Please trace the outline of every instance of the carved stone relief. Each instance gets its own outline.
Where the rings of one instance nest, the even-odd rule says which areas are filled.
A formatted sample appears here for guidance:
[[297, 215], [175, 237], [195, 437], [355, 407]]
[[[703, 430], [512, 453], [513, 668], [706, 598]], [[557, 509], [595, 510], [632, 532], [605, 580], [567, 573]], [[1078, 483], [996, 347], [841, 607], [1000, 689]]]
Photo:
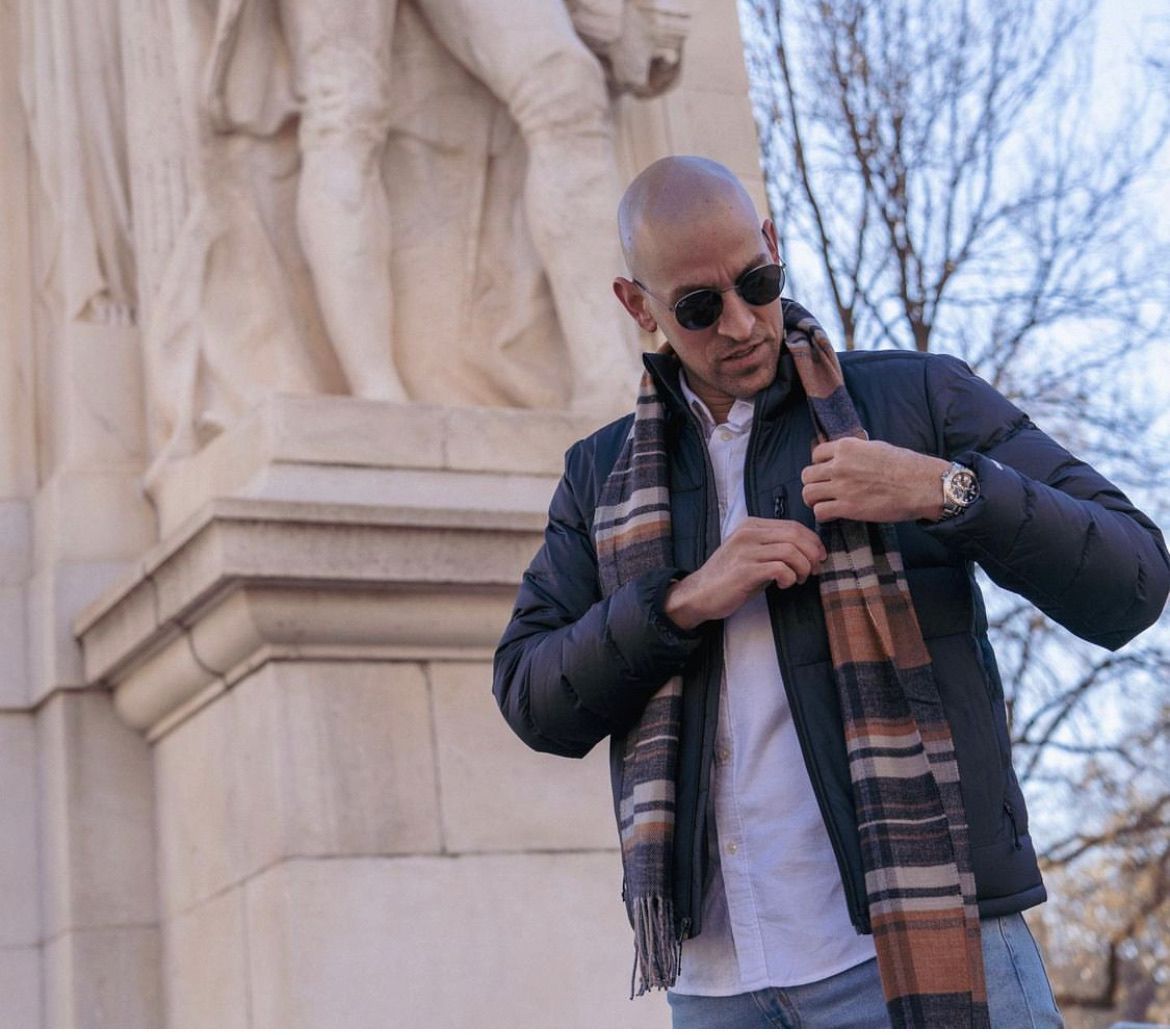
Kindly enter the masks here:
[[[653, 97], [677, 77], [688, 16], [681, 0], [510, 0], [506, 6], [471, 0], [124, 0], [118, 6], [27, 0], [22, 10], [29, 128], [50, 195], [56, 192], [64, 312], [104, 320], [137, 320], [141, 334], [149, 450], [148, 486], [170, 459], [194, 453], [271, 391], [349, 394], [379, 400], [587, 409], [612, 407], [637, 381], [639, 340], [609, 293], [608, 280], [622, 267], [612, 223], [621, 180], [614, 140], [614, 100], [620, 93]], [[60, 70], [103, 68], [102, 89], [76, 95], [62, 117]]]

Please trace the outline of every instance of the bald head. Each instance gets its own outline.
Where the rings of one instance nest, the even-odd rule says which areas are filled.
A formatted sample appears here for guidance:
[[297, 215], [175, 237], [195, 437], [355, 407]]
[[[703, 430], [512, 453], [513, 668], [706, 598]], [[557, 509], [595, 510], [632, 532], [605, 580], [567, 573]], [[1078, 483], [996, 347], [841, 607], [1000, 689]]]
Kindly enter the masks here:
[[754, 204], [739, 179], [723, 165], [710, 159], [694, 156], [669, 156], [652, 163], [632, 181], [621, 200], [618, 212], [619, 237], [628, 267], [633, 277], [637, 278], [641, 275], [650, 251], [708, 220], [739, 219], [758, 225], [758, 219]]

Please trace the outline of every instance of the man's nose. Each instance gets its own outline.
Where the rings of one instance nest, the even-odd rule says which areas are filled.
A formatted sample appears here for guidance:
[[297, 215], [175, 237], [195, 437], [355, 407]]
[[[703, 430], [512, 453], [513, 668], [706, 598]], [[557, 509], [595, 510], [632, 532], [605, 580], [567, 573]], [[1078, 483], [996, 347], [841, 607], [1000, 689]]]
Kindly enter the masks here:
[[723, 294], [723, 307], [717, 327], [720, 334], [730, 339], [739, 341], [748, 339], [753, 331], [756, 319], [756, 312], [739, 295], [734, 289]]

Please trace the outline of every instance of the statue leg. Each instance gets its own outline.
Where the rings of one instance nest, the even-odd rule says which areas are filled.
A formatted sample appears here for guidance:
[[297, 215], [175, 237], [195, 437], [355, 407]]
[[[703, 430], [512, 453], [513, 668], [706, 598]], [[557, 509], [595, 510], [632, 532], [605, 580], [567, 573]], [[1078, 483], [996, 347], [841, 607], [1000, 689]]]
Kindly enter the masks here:
[[615, 155], [610, 103], [600, 63], [579, 39], [561, 0], [512, 0], [505, 6], [474, 0], [421, 0], [419, 7], [441, 40], [508, 108], [525, 138], [529, 157], [524, 201], [534, 244], [545, 268], [571, 359], [573, 408], [609, 410], [634, 397], [641, 371], [636, 330], [611, 292], [611, 278], [625, 270], [616, 232], [616, 209], [621, 190]]
[[297, 228], [312, 274], [323, 318], [352, 394], [365, 398], [400, 401], [408, 398], [394, 364], [390, 211], [380, 169], [390, 118], [389, 56], [395, 3], [378, 0], [285, 0], [280, 12], [294, 59], [298, 93], [303, 99], [299, 136], [301, 163], [297, 202]]

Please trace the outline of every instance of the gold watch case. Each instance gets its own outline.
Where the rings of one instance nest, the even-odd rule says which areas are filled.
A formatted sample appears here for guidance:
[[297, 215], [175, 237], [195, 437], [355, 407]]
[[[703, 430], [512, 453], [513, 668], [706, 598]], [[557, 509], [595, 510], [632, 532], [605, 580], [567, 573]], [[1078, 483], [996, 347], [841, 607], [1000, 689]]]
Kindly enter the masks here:
[[974, 471], [956, 462], [952, 464], [942, 477], [943, 499], [943, 518], [951, 517], [961, 512], [978, 498], [980, 489], [978, 479]]

